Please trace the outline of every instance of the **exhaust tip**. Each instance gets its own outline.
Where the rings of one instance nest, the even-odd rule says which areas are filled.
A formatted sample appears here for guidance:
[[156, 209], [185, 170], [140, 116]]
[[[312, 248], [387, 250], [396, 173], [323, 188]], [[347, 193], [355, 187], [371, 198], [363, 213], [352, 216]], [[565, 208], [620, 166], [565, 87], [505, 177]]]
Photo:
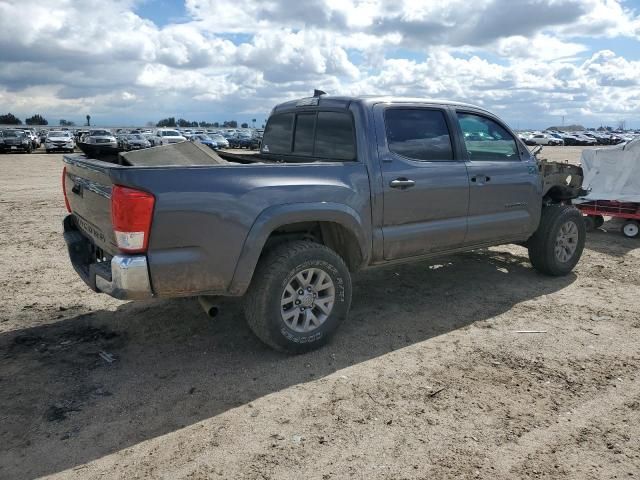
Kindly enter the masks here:
[[198, 300], [205, 313], [211, 318], [215, 318], [219, 315], [220, 311], [219, 307], [216, 303], [212, 302], [213, 297], [199, 296]]

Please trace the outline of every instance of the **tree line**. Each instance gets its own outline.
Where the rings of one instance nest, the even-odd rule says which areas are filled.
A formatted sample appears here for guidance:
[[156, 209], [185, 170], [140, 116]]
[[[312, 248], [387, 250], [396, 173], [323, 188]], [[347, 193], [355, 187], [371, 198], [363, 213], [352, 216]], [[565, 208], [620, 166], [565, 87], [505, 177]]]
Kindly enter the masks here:
[[[156, 124], [157, 127], [174, 127], [185, 128], [193, 127], [210, 128], [238, 128], [238, 122], [235, 120], [225, 121], [221, 123], [219, 122], [213, 122], [201, 121], [199, 122], [186, 120], [182, 118], [176, 120], [175, 117], [170, 117], [159, 120]], [[248, 123], [242, 123], [240, 128], [248, 128]]]
[[[21, 125], [23, 124], [22, 120], [11, 113], [0, 115], [0, 125]], [[43, 116], [39, 114], [34, 115], [25, 119], [25, 124], [31, 126], [44, 126], [50, 124]], [[63, 119], [59, 119], [59, 126], [75, 126], [75, 122]]]

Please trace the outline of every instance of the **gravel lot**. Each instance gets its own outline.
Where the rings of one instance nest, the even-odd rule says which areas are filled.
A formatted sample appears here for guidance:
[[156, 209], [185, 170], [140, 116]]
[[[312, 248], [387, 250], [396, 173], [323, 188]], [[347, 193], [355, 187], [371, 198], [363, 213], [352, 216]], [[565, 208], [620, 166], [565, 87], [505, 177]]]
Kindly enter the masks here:
[[[355, 275], [352, 316], [329, 346], [309, 355], [289, 357], [273, 352], [257, 341], [246, 327], [237, 301], [226, 301], [219, 319], [208, 321], [195, 300], [122, 302], [89, 291], [71, 269], [60, 231], [65, 208], [60, 190], [61, 155], [0, 155], [0, 349], [0, 479], [25, 479], [49, 475], [58, 478], [402, 479], [633, 478], [640, 477], [640, 241], [624, 238], [610, 222], [589, 236], [582, 261], [573, 276], [547, 279], [531, 269], [523, 247], [508, 246], [443, 258], [433, 262], [372, 270]], [[578, 159], [580, 148], [544, 148], [548, 157]], [[98, 355], [103, 350], [115, 359], [111, 364]], [[516, 333], [520, 330], [538, 330], [546, 333]]]

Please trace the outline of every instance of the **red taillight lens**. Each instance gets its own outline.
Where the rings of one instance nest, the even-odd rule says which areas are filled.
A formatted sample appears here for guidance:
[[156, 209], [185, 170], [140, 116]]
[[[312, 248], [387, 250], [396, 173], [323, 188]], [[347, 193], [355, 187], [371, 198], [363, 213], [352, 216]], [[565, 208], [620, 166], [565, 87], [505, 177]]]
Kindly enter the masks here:
[[66, 208], [69, 213], [71, 213], [71, 210], [69, 202], [66, 191], [66, 166], [63, 167], [62, 176], [62, 187], [64, 198]]
[[127, 253], [136, 253], [143, 252], [147, 249], [155, 199], [152, 194], [143, 191], [115, 185], [112, 189], [111, 202], [112, 223], [118, 248]]

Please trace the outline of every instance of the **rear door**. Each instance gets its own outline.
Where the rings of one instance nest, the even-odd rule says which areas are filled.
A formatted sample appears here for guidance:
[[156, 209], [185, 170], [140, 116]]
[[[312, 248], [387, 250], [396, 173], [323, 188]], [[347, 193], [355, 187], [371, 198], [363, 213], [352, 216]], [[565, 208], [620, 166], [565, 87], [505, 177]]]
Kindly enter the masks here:
[[456, 115], [460, 132], [459, 138], [465, 151], [467, 168], [470, 182], [468, 229], [465, 244], [470, 246], [487, 243], [498, 243], [526, 237], [535, 230], [539, 218], [541, 206], [540, 197], [540, 178], [535, 163], [528, 161], [530, 156], [519, 141], [496, 119], [482, 113], [457, 109]]
[[381, 104], [374, 108], [378, 148], [383, 184], [383, 238], [384, 260], [391, 260], [426, 254], [463, 245], [466, 231], [469, 190], [469, 183], [465, 163], [461, 160], [451, 134], [452, 126], [445, 107], [423, 107]]

